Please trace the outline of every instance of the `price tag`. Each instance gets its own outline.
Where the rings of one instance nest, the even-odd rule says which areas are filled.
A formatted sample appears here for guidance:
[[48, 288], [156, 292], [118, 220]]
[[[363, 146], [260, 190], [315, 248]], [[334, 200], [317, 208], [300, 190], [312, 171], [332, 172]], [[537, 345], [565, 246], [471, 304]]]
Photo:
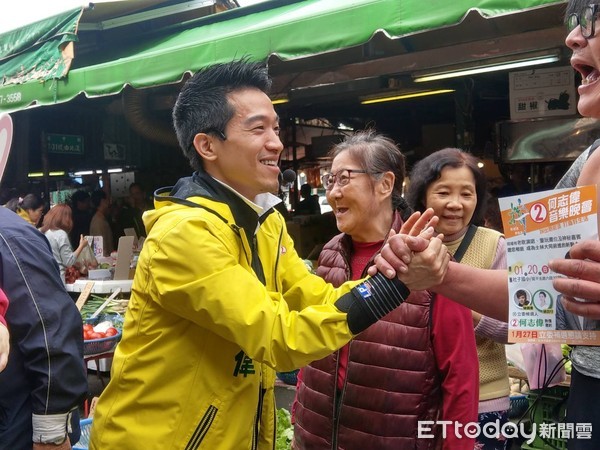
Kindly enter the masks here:
[[82, 308], [89, 297], [92, 291], [93, 287], [95, 283], [94, 281], [88, 281], [85, 285], [78, 298], [76, 302], [76, 306], [80, 312]]

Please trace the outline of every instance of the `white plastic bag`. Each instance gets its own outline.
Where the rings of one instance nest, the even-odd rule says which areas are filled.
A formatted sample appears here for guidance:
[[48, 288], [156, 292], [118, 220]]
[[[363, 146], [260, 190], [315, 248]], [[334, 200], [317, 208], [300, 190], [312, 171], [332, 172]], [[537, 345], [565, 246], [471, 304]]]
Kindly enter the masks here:
[[564, 367], [564, 361], [560, 344], [550, 343], [546, 344], [534, 343], [525, 343], [520, 345], [528, 378], [530, 389], [537, 389], [555, 386], [566, 380], [566, 373]]

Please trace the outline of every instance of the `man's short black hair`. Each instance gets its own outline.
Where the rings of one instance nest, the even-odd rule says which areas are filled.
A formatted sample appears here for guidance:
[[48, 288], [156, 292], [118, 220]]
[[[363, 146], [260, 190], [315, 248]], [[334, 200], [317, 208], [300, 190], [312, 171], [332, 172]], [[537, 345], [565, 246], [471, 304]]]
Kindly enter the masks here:
[[247, 88], [253, 88], [258, 89], [266, 94], [272, 85], [265, 64], [252, 62], [246, 57], [241, 59], [213, 65], [200, 70], [185, 83], [179, 95], [172, 112], [174, 126], [179, 144], [185, 155], [189, 160], [193, 170], [201, 170], [203, 166], [202, 158], [198, 154], [193, 146], [193, 140], [196, 134], [203, 132], [224, 136], [225, 128], [235, 112], [229, 102], [227, 97], [231, 92]]

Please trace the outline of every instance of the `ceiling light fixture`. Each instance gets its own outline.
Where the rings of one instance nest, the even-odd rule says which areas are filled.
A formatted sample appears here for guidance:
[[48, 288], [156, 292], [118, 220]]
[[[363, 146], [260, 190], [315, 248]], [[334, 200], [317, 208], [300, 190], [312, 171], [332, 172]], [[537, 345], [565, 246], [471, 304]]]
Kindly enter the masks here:
[[284, 104], [289, 102], [289, 99], [284, 97], [284, 98], [273, 99], [272, 102], [273, 105]]
[[491, 72], [547, 64], [558, 62], [560, 58], [558, 53], [530, 57], [498, 62], [491, 62], [487, 64], [482, 64], [472, 68], [464, 67], [438, 72], [414, 75], [414, 82], [425, 82], [464, 76]]
[[361, 104], [365, 105], [370, 104], [393, 101], [421, 97], [442, 94], [451, 93], [456, 91], [452, 89], [441, 89], [439, 90], [433, 90], [414, 92], [409, 93], [390, 96], [375, 98], [366, 99], [361, 101]]

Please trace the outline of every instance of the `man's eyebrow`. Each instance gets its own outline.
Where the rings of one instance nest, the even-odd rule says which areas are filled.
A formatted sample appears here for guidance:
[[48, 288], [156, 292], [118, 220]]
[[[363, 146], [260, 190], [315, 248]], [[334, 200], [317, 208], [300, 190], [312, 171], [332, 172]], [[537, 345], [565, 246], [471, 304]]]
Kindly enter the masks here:
[[[243, 121], [243, 125], [249, 125], [256, 122], [263, 121], [267, 121], [271, 120], [270, 116], [269, 116], [262, 114], [256, 114], [258, 115], [251, 116], [247, 118]], [[278, 125], [280, 119], [278, 115], [276, 115], [275, 117], [275, 121]]]

